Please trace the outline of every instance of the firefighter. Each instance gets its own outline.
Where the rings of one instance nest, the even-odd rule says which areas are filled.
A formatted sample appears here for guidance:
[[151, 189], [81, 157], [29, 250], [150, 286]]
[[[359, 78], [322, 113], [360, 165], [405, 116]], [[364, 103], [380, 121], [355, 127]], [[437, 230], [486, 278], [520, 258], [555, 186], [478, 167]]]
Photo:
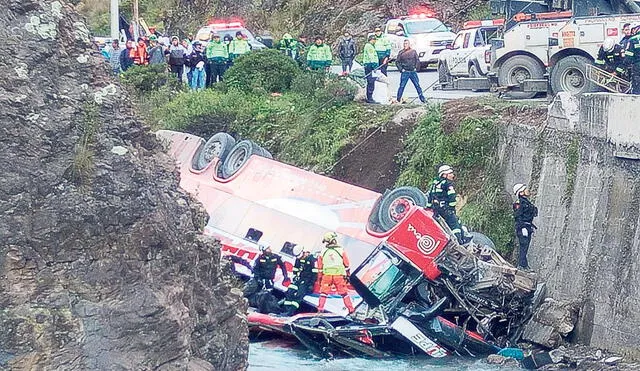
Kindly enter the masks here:
[[513, 188], [514, 195], [518, 198], [513, 205], [516, 234], [518, 238], [519, 246], [519, 259], [518, 268], [525, 269], [529, 269], [527, 258], [527, 254], [531, 240], [532, 235], [536, 227], [533, 223], [533, 219], [538, 216], [538, 209], [529, 199], [531, 194], [528, 188], [525, 184], [516, 184]]
[[253, 270], [253, 277], [245, 286], [243, 290], [245, 297], [249, 297], [262, 290], [269, 290], [273, 288], [273, 280], [275, 276], [276, 269], [280, 267], [284, 278], [283, 282], [285, 285], [289, 281], [287, 271], [283, 261], [278, 255], [272, 253], [271, 246], [267, 243], [261, 243], [259, 246], [261, 253], [256, 260]]
[[299, 57], [297, 56], [298, 48], [298, 43], [289, 33], [285, 33], [282, 38], [279, 44], [279, 50], [284, 54], [290, 57], [295, 60]]
[[316, 260], [309, 249], [300, 245], [296, 245], [293, 249], [293, 254], [296, 258], [293, 269], [293, 282], [288, 286], [285, 300], [283, 304], [285, 308], [285, 315], [292, 316], [299, 308], [300, 304], [305, 296], [313, 291], [317, 276]]
[[431, 208], [439, 215], [443, 218], [461, 245], [469, 241], [464, 237], [460, 223], [456, 213], [455, 207], [457, 203], [456, 199], [457, 195], [454, 186], [453, 181], [455, 177], [453, 170], [449, 165], [441, 165], [438, 170], [438, 178], [432, 182], [427, 195], [427, 207]]
[[387, 77], [387, 72], [388, 64], [391, 53], [391, 43], [388, 39], [382, 32], [381, 28], [376, 27], [374, 32], [376, 39], [375, 47], [378, 57], [378, 63], [380, 67], [380, 71]]
[[[634, 33], [632, 37], [630, 38], [627, 49], [625, 51], [625, 66], [630, 67], [630, 71], [632, 88], [632, 94], [640, 95], [640, 36]], [[637, 27], [632, 28], [637, 32]]]
[[334, 232], [329, 232], [324, 235], [322, 242], [326, 244], [318, 258], [317, 266], [319, 274], [320, 286], [320, 295], [318, 307], [318, 312], [323, 312], [328, 295], [331, 291], [332, 286], [335, 286], [336, 292], [342, 296], [345, 306], [351, 314], [355, 310], [347, 291], [348, 277], [350, 274], [348, 257], [344, 249], [337, 244], [337, 234]]
[[625, 71], [622, 64], [623, 60], [622, 55], [623, 48], [615, 42], [616, 41], [612, 38], [605, 39], [598, 52], [597, 58], [595, 60], [595, 65], [602, 69], [612, 74], [623, 75]]

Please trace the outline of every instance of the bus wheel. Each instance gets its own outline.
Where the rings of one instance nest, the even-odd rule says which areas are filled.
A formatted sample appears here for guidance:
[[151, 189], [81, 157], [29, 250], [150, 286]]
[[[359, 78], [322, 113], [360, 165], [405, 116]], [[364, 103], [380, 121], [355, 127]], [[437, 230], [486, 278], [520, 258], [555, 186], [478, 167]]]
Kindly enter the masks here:
[[193, 167], [196, 170], [201, 170], [208, 166], [215, 157], [219, 158], [220, 162], [224, 162], [224, 161], [236, 143], [235, 139], [231, 135], [221, 132], [214, 135], [199, 149], [194, 158]]
[[408, 214], [412, 206], [415, 205], [425, 207], [427, 202], [426, 197], [422, 191], [415, 187], [399, 187], [388, 193], [381, 201], [378, 218], [381, 226], [384, 231], [390, 230]]
[[246, 163], [252, 155], [263, 155], [261, 148], [255, 143], [249, 140], [242, 140], [235, 145], [226, 158], [222, 165], [222, 176], [225, 180], [238, 172]]

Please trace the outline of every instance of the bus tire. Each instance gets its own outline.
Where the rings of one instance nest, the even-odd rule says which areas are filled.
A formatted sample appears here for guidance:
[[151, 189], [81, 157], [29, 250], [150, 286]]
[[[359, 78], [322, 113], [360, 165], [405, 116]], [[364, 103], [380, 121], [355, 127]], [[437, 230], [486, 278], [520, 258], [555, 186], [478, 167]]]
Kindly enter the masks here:
[[415, 205], [425, 207], [427, 202], [425, 194], [419, 189], [415, 187], [408, 187], [406, 186], [397, 188], [388, 193], [381, 201], [379, 210], [378, 219], [381, 227], [385, 232], [391, 229], [407, 215], [412, 205]]
[[[505, 87], [513, 85], [518, 85], [523, 81], [527, 79], [542, 79], [544, 74], [544, 68], [536, 60], [529, 56], [523, 55], [516, 55], [507, 59], [500, 67], [498, 71], [498, 78], [499, 86]], [[512, 99], [532, 99], [538, 92], [509, 91], [504, 94]]]
[[242, 140], [233, 147], [222, 164], [222, 178], [226, 179], [237, 173], [247, 162], [252, 155], [262, 155], [263, 153], [257, 144], [249, 140]]
[[235, 139], [230, 135], [224, 132], [220, 132], [212, 136], [198, 151], [195, 156], [193, 163], [193, 168], [196, 170], [201, 170], [208, 166], [212, 162], [214, 158], [218, 157], [222, 164], [236, 143]]

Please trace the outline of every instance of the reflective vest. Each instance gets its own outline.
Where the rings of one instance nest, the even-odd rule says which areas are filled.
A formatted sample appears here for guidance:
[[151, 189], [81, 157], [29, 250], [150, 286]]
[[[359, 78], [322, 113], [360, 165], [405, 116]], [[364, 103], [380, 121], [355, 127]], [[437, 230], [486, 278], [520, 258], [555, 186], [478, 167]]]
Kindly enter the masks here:
[[374, 69], [378, 67], [379, 63], [379, 61], [377, 53], [373, 44], [369, 42], [365, 44], [363, 52], [363, 64], [365, 67], [372, 68]]
[[391, 44], [387, 37], [383, 34], [379, 35], [381, 36], [376, 36], [376, 40], [375, 49], [377, 53], [379, 59], [381, 59], [390, 56], [391, 52]]
[[212, 41], [207, 45], [206, 52], [207, 59], [211, 60], [215, 62], [226, 62], [229, 57], [228, 46], [221, 42]]
[[321, 44], [320, 46], [314, 44], [307, 50], [307, 65], [311, 68], [320, 68], [329, 67], [332, 62], [332, 55], [331, 50], [329, 46], [325, 44]]
[[338, 276], [342, 276], [346, 275], [346, 267], [344, 266], [343, 257], [344, 252], [342, 247], [336, 246], [329, 246], [323, 251], [322, 258], [322, 273], [325, 275]]
[[248, 41], [244, 39], [240, 39], [236, 38], [231, 41], [231, 42], [229, 46], [229, 53], [232, 59], [240, 55], [242, 55], [247, 53], [251, 50]]

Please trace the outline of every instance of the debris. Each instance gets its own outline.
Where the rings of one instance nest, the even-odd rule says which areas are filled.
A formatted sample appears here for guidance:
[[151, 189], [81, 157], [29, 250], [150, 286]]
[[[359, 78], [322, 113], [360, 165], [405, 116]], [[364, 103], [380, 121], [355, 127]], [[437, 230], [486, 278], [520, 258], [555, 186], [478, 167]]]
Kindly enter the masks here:
[[559, 301], [547, 298], [534, 314], [532, 319], [525, 327], [522, 339], [549, 348], [554, 348], [564, 343], [564, 337], [568, 335], [573, 329], [577, 320], [578, 306], [577, 302]]
[[603, 360], [603, 364], [604, 363], [610, 366], [614, 366], [620, 361], [624, 358], [623, 357], [615, 356], [611, 357], [609, 357]]
[[111, 152], [117, 155], [121, 156], [125, 155], [128, 151], [128, 149], [124, 147], [120, 146], [114, 146], [111, 150]]

